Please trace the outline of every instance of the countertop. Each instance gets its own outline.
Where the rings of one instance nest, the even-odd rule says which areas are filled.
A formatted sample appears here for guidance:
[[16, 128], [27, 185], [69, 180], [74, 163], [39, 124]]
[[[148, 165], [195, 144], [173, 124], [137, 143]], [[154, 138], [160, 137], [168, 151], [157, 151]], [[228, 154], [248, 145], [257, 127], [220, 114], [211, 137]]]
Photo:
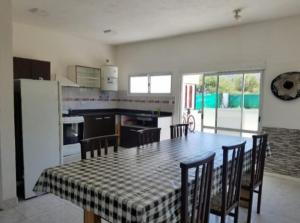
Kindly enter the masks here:
[[172, 112], [167, 112], [161, 111], [159, 117], [156, 111], [139, 110], [123, 109], [85, 109], [83, 110], [69, 110], [69, 115], [66, 116], [85, 115], [93, 115], [97, 114], [102, 115], [113, 115], [111, 114], [118, 115], [125, 115], [130, 116], [145, 117], [155, 118], [164, 117], [170, 117], [172, 116]]

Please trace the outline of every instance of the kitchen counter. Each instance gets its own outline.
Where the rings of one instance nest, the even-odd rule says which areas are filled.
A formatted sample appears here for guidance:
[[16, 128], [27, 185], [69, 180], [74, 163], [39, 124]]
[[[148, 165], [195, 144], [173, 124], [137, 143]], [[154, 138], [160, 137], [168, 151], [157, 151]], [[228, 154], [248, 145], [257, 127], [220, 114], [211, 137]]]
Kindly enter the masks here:
[[111, 114], [120, 115], [132, 116], [143, 117], [157, 118], [162, 117], [170, 117], [172, 116], [172, 112], [160, 112], [160, 115], [158, 116], [157, 112], [151, 111], [141, 110], [121, 109], [86, 109], [84, 110], [70, 110], [69, 112], [69, 116], [82, 115], [93, 115], [97, 114], [106, 115], [113, 115]]
[[120, 135], [120, 144], [122, 147], [129, 148], [137, 146], [136, 130], [147, 128], [161, 128], [161, 140], [170, 139], [170, 126], [172, 123], [172, 112], [160, 112], [159, 117], [157, 113], [158, 112], [142, 110], [120, 109], [86, 109], [84, 110], [69, 110], [69, 114], [66, 116], [84, 116], [84, 138], [89, 138], [98, 136], [115, 134], [115, 133]]

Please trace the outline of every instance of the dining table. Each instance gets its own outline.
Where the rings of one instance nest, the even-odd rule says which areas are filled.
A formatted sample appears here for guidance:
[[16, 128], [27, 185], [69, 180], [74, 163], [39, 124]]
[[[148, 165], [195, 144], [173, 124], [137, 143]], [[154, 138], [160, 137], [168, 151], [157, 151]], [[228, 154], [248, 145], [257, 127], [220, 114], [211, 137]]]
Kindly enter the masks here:
[[165, 140], [147, 145], [141, 148], [121, 149], [117, 152], [110, 153], [96, 158], [92, 158], [79, 161], [46, 169], [42, 172], [34, 188], [35, 192], [46, 192], [51, 193], [80, 207], [84, 210], [84, 223], [91, 223], [100, 222], [101, 219], [114, 223], [137, 223], [180, 222], [181, 190], [181, 174], [180, 163], [184, 161], [199, 159], [212, 151], [216, 153], [214, 165], [212, 184], [212, 195], [221, 191], [222, 183], [223, 146], [235, 145], [246, 141], [243, 168], [243, 172], [251, 170], [251, 162], [252, 139], [234, 136], [197, 132], [184, 137]]

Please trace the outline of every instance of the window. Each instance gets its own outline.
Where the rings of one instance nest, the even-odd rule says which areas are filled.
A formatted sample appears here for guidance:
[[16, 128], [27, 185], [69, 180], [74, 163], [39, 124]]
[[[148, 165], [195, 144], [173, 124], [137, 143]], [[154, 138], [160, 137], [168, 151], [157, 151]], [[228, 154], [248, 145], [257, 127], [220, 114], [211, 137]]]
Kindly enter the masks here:
[[135, 94], [170, 94], [171, 92], [171, 82], [172, 76], [169, 74], [164, 74], [160, 75], [154, 74], [147, 74], [149, 75], [131, 76], [129, 77], [130, 93]]
[[171, 75], [158, 75], [154, 76], [150, 76], [150, 93], [163, 93], [168, 94], [166, 93], [171, 93]]
[[148, 76], [133, 76], [131, 77], [130, 78], [130, 93], [148, 93]]

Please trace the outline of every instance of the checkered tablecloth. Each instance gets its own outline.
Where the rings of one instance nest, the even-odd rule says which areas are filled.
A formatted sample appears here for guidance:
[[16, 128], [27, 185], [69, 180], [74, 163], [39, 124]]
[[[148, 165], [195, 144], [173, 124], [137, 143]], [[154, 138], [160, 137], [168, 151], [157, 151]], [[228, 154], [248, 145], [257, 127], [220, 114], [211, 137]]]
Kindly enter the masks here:
[[[201, 133], [191, 134], [186, 138], [162, 141], [141, 149], [129, 149], [97, 158], [85, 160], [44, 170], [37, 182], [34, 190], [42, 192], [50, 192], [81, 207], [86, 210], [91, 211], [102, 218], [110, 222], [129, 222], [133, 223], [156, 222], [178, 222], [180, 215], [180, 201], [181, 171], [179, 166], [180, 162], [193, 158], [200, 157], [210, 151], [215, 151], [216, 155], [213, 182], [213, 194], [220, 191], [221, 187], [222, 171], [221, 172], [222, 160], [222, 145], [231, 145], [239, 143], [245, 139], [235, 137]], [[251, 152], [252, 141], [248, 139], [245, 156], [244, 167], [244, 171], [250, 170]]]

